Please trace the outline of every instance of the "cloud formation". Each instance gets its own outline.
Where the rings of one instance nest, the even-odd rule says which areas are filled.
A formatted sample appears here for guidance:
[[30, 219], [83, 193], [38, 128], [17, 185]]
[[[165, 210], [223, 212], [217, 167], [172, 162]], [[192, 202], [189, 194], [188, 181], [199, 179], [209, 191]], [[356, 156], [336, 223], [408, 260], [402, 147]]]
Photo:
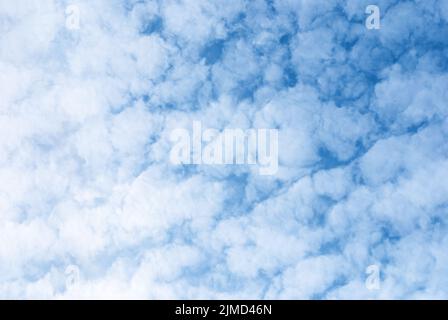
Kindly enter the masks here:
[[[317, 1], [298, 0], [214, 1], [178, 0], [79, 0], [1, 1], [0, 6], [0, 298], [191, 298], [286, 299], [448, 298], [448, 183], [448, 92], [448, 1], [353, 0]], [[210, 128], [275, 128], [279, 130], [279, 170], [275, 176], [261, 176], [253, 166], [173, 166], [169, 160], [171, 132], [177, 128], [190, 128], [194, 120]], [[373, 3], [381, 9], [381, 29], [369, 30], [365, 27], [366, 7]], [[380, 290], [366, 289], [366, 268], [371, 264], [381, 267]], [[79, 29], [66, 28], [66, 9], [70, 4], [79, 7]], [[67, 270], [76, 271], [75, 282], [67, 282]]]

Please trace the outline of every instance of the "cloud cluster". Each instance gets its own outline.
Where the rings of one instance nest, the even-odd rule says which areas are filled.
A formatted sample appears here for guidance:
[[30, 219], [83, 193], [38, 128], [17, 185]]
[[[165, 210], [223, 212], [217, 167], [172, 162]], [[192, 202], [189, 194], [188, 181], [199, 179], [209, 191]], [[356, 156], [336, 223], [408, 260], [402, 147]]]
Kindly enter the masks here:
[[[253, 298], [257, 299], [412, 298], [448, 298], [448, 183], [448, 92], [448, 6], [446, 1], [355, 0], [315, 1], [302, 0], [210, 1], [182, 0], [79, 0], [1, 1], [0, 7], [0, 298]], [[190, 128], [194, 120], [210, 128], [274, 128], [279, 130], [279, 170], [275, 176], [260, 176], [253, 166], [173, 166], [169, 160], [171, 132], [177, 128]], [[373, 31], [365, 28], [366, 7], [373, 3], [381, 9], [381, 28]], [[381, 269], [379, 290], [369, 290], [365, 285], [367, 266], [375, 264]], [[66, 9], [70, 4], [79, 8], [79, 28], [66, 28]], [[76, 281], [67, 282], [67, 267], [76, 266]]]

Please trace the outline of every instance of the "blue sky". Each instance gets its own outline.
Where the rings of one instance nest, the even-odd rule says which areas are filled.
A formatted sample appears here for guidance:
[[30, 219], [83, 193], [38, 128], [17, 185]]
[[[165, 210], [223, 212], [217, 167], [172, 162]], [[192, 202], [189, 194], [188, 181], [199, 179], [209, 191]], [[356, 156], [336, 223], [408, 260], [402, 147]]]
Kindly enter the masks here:
[[[116, 0], [81, 0], [3, 1], [0, 5], [0, 298], [55, 299], [74, 298], [201, 299], [403, 299], [448, 298], [448, 143], [448, 1], [336, 0], [231, 0], [162, 0], [158, 1]], [[275, 128], [279, 130], [279, 171], [273, 176], [262, 176], [252, 166], [174, 166], [169, 162], [170, 134], [175, 128], [190, 127], [195, 120], [210, 128]], [[381, 28], [369, 30], [365, 25], [367, 5], [380, 7]], [[380, 287], [372, 290], [366, 286], [366, 269], [373, 264], [380, 269]], [[71, 5], [79, 10], [79, 28], [68, 28], [66, 9]]]

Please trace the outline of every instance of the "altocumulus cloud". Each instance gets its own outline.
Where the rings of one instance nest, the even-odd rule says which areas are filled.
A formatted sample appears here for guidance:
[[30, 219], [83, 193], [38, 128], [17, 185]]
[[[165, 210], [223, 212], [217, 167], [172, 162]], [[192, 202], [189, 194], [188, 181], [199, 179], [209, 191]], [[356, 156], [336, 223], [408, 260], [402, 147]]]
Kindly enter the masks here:
[[[230, 1], [40, 0], [0, 1], [0, 298], [301, 298], [448, 298], [448, 90], [448, 1], [340, 0], [329, 1], [281, 0]], [[173, 166], [169, 160], [171, 132], [180, 127], [188, 128], [195, 120], [210, 128], [275, 128], [279, 130], [279, 170], [274, 176], [262, 176], [252, 166]], [[381, 29], [366, 29], [366, 6], [377, 5], [381, 13]], [[372, 290], [365, 285], [367, 267], [378, 265], [381, 285]], [[79, 14], [79, 28], [67, 28], [66, 8], [71, 5], [78, 9], [68, 13]]]

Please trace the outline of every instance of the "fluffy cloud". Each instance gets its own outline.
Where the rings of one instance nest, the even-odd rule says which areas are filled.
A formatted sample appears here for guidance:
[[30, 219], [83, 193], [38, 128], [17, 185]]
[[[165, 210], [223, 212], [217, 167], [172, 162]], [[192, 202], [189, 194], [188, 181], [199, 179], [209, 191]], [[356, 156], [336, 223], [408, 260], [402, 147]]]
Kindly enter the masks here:
[[[445, 1], [376, 1], [381, 10], [381, 30], [365, 29], [365, 8], [372, 1], [260, 1], [152, 1], [122, 0], [112, 1], [21, 0], [0, 2], [0, 246], [0, 298], [304, 298], [321, 299], [346, 298], [447, 298], [447, 255], [448, 152], [447, 61], [448, 7]], [[169, 161], [172, 129], [190, 128], [194, 120], [210, 128], [275, 128], [279, 130], [279, 172], [274, 176], [262, 176], [251, 166], [173, 166]], [[380, 266], [380, 290], [369, 290], [365, 284], [367, 266]], [[80, 29], [66, 29], [66, 8], [70, 3], [79, 7]]]

